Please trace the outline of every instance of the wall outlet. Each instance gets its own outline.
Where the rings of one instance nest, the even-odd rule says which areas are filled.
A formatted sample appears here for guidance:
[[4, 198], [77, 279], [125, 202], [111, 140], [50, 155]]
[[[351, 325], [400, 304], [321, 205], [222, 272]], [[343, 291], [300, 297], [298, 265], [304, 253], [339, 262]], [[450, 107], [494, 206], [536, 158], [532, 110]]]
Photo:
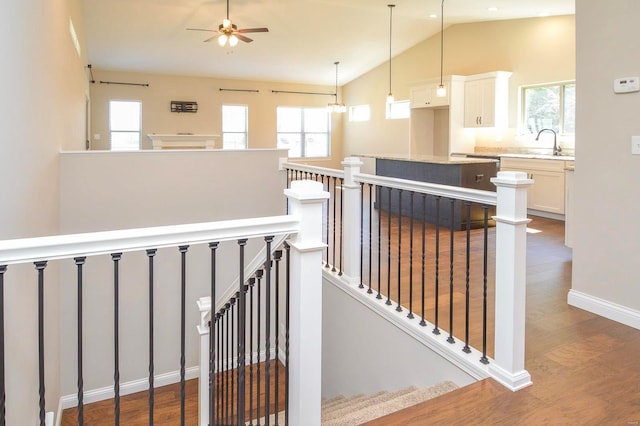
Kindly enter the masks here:
[[632, 136], [631, 139], [632, 146], [631, 151], [632, 154], [635, 155], [640, 155], [640, 136]]

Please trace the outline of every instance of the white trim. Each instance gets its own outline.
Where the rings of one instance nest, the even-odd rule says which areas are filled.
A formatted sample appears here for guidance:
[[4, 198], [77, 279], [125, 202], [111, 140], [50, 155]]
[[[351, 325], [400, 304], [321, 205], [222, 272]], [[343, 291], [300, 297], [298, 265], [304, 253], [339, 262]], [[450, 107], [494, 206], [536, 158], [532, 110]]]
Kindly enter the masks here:
[[[108, 386], [84, 392], [84, 404], [89, 404], [95, 402], [106, 400], [114, 398], [114, 391], [113, 386]], [[120, 395], [122, 396], [147, 390], [149, 385], [148, 378], [144, 378], [122, 383], [120, 385]], [[156, 388], [180, 382], [180, 371], [173, 371], [154, 376], [154, 388]], [[77, 394], [62, 396], [60, 402], [63, 410], [77, 406]], [[199, 366], [195, 366], [186, 369], [185, 374], [185, 380], [195, 379], [199, 377]], [[59, 415], [61, 418], [61, 411]]]
[[571, 289], [568, 293], [567, 301], [569, 305], [576, 307], [612, 320], [620, 323], [640, 330], [640, 311], [629, 308], [600, 298], [575, 290]]
[[59, 401], [57, 409], [55, 416], [55, 426], [61, 426], [61, 421], [63, 409], [63, 397], [59, 398]]

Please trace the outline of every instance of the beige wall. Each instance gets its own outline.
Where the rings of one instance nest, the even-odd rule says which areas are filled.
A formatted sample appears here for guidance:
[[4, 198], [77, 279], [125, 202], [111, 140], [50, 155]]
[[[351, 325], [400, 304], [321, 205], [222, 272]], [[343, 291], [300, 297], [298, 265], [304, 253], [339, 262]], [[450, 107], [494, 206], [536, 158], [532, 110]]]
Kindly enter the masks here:
[[[454, 25], [444, 30], [444, 75], [470, 75], [499, 70], [511, 71], [509, 101], [509, 128], [502, 136], [493, 132], [478, 132], [476, 139], [478, 146], [512, 147], [546, 147], [543, 141], [539, 144], [529, 138], [518, 137], [518, 86], [575, 79], [575, 20], [573, 16], [556, 17], [486, 22], [473, 24]], [[347, 105], [370, 104], [372, 112], [371, 122], [362, 123], [344, 122], [344, 155], [364, 153], [409, 153], [410, 125], [409, 119], [399, 120], [385, 120], [385, 98], [388, 91], [388, 62], [344, 86], [343, 91]], [[428, 79], [440, 77], [440, 37], [438, 33], [433, 37], [394, 57], [392, 61], [392, 90], [397, 100], [408, 99], [410, 87]], [[572, 142], [565, 142], [564, 147], [572, 147]]]
[[[60, 149], [82, 149], [84, 145], [84, 107], [88, 90], [84, 67], [86, 63], [80, 0], [27, 0], [2, 3], [0, 7], [0, 49], [3, 59], [0, 69], [0, 92], [4, 98], [0, 105], [0, 181], [2, 185], [2, 207], [0, 211], [0, 239], [57, 234], [59, 217], [58, 156]], [[7, 424], [24, 425], [37, 424], [38, 414], [37, 278], [32, 264], [22, 267], [10, 266], [5, 276], [5, 328], [7, 404]], [[46, 400], [47, 410], [55, 410], [58, 404], [59, 390], [59, 287], [55, 265], [46, 269], [45, 340]], [[71, 40], [69, 28], [70, 16], [81, 41], [82, 57], [78, 56]]]
[[640, 32], [636, 19], [640, 14], [640, 3], [635, 0], [613, 0], [608, 2], [576, 2], [578, 47], [577, 52], [577, 135], [579, 142], [576, 159], [575, 184], [575, 205], [576, 217], [572, 288], [585, 294], [634, 310], [628, 313], [635, 317], [635, 323], [640, 329], [640, 275], [637, 263], [640, 253], [640, 224], [637, 211], [640, 189], [634, 185], [640, 178], [640, 156], [631, 155], [631, 135], [640, 135], [640, 121], [637, 116], [640, 109], [640, 93], [613, 94], [613, 79], [639, 75], [640, 57], [632, 52], [640, 52]]
[[[94, 69], [94, 77], [97, 83], [91, 85], [91, 103], [92, 109], [91, 134], [100, 134], [100, 140], [92, 139], [92, 149], [103, 150], [109, 149], [109, 115], [108, 106], [110, 100], [138, 100], [142, 102], [143, 148], [150, 148], [151, 144], [146, 135], [152, 133], [167, 133], [188, 132], [198, 134], [221, 134], [221, 105], [226, 104], [237, 104], [249, 106], [249, 148], [276, 148], [276, 106], [306, 106], [323, 107], [335, 99], [331, 96], [297, 94], [273, 93], [272, 90], [323, 93], [334, 93], [335, 87], [219, 79], [213, 78], [131, 73]], [[341, 136], [342, 114], [332, 114], [332, 126], [334, 130], [332, 136], [331, 155], [330, 159], [314, 159], [305, 161], [324, 166], [338, 165], [342, 159], [342, 140]], [[170, 113], [170, 100], [194, 101], [198, 102], [198, 113]], [[149, 87], [121, 85], [100, 84], [99, 80], [121, 82], [148, 83]], [[219, 88], [257, 90], [259, 93], [228, 91], [220, 91]]]

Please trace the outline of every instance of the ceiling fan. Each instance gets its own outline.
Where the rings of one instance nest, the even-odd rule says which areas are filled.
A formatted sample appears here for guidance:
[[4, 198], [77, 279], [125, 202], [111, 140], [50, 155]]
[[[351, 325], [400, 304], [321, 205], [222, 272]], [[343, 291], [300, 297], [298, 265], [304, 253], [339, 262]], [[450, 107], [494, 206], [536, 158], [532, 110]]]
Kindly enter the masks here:
[[226, 45], [233, 47], [238, 44], [238, 39], [250, 44], [253, 40], [243, 34], [248, 33], [269, 32], [268, 28], [256, 28], [238, 29], [237, 25], [233, 24], [229, 18], [229, 0], [227, 0], [226, 19], [224, 19], [222, 24], [220, 24], [217, 30], [196, 28], [187, 28], [187, 30], [200, 31], [217, 32], [218, 34], [204, 40], [204, 42], [209, 42], [217, 37], [219, 45], [224, 47]]

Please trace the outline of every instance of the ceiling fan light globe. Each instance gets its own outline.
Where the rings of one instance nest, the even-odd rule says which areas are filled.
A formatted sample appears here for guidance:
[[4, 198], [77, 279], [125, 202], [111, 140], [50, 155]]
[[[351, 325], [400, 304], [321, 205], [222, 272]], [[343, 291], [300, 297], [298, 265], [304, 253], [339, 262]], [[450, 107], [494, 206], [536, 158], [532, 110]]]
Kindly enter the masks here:
[[235, 35], [233, 34], [228, 38], [229, 44], [231, 47], [235, 47], [238, 43], [239, 38]]
[[222, 25], [223, 28], [226, 29], [231, 29], [232, 25], [230, 20], [228, 19], [224, 19]]
[[218, 44], [222, 47], [224, 47], [226, 45], [228, 38], [229, 37], [225, 34], [223, 34], [218, 37]]

